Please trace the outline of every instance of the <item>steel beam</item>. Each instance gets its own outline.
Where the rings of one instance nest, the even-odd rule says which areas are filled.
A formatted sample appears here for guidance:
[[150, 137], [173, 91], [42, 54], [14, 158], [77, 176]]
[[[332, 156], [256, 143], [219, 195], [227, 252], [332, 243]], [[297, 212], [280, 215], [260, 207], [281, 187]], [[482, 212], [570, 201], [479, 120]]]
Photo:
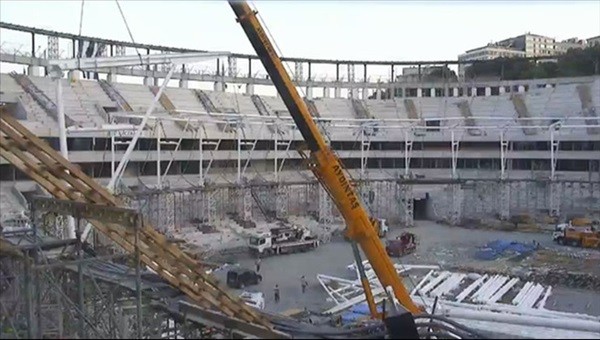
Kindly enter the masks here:
[[106, 68], [128, 67], [144, 65], [172, 64], [179, 65], [200, 62], [217, 58], [230, 56], [231, 52], [198, 52], [194, 53], [173, 53], [123, 56], [109, 57], [86, 58], [60, 59], [48, 60], [48, 64], [53, 68], [57, 68], [63, 71], [72, 70], [96, 70]]
[[203, 309], [195, 305], [180, 300], [179, 305], [179, 310], [185, 317], [187, 319], [196, 323], [220, 329], [225, 329], [230, 331], [238, 336], [263, 339], [291, 339], [292, 337], [288, 334], [274, 330], [271, 330], [260, 326], [243, 321], [234, 317], [229, 317], [214, 311]]
[[92, 219], [121, 225], [125, 227], [132, 228], [136, 225], [139, 215], [135, 210], [131, 209], [88, 203], [66, 200], [62, 200], [38, 196], [31, 199], [31, 209], [40, 212], [53, 212], [60, 215], [77, 216], [84, 219]]

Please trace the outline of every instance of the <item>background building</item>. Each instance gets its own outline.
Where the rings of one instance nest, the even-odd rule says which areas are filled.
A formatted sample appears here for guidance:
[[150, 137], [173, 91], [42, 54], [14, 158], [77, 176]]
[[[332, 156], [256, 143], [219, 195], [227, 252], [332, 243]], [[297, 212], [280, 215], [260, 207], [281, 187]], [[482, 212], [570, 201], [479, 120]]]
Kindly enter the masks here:
[[587, 39], [587, 45], [590, 46], [600, 45], [600, 35], [598, 36], [592, 37]]
[[[498, 58], [527, 57], [545, 57], [562, 54], [573, 48], [584, 48], [586, 45], [586, 41], [578, 38], [571, 38], [558, 42], [553, 38], [536, 34], [527, 33], [522, 35], [502, 40], [495, 43], [491, 43], [485, 46], [469, 50], [458, 56], [458, 61], [485, 60], [490, 60]], [[468, 64], [459, 65], [459, 76], [464, 76]], [[600, 36], [587, 40], [600, 43]]]
[[[498, 58], [526, 57], [526, 52], [510, 47], [503, 46], [495, 44], [489, 44], [483, 47], [473, 49], [465, 52], [465, 53], [458, 56], [458, 61], [490, 60]], [[458, 68], [459, 76], [464, 76], [465, 69], [470, 65], [467, 64], [459, 64]]]

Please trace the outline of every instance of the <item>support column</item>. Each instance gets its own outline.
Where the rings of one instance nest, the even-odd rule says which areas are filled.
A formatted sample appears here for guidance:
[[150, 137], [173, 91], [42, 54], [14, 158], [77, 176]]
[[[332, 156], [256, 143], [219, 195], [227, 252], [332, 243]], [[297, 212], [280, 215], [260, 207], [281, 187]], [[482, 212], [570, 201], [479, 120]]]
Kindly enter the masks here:
[[553, 180], [549, 182], [549, 207], [549, 212], [551, 217], [560, 217], [561, 195], [561, 183], [556, 181], [557, 180]]
[[214, 83], [214, 91], [223, 92], [224, 90], [224, 83], [219, 81], [218, 81]]
[[409, 185], [400, 183], [398, 185], [400, 202], [402, 207], [404, 211], [404, 219], [405, 227], [414, 227], [414, 202], [413, 185]]
[[510, 215], [510, 182], [504, 181], [506, 180], [501, 180], [499, 183], [500, 201], [498, 205], [498, 213], [500, 220], [505, 221], [509, 219]]
[[[549, 196], [550, 200], [549, 205], [549, 212], [551, 217], [560, 217], [561, 197], [561, 185], [556, 180], [556, 176], [557, 154], [560, 149], [560, 142], [558, 132], [560, 128], [560, 125], [550, 126], [551, 166], [551, 172], [549, 185], [550, 185], [549, 189], [550, 193]], [[519, 86], [519, 90], [520, 90], [522, 86]]]
[[68, 72], [68, 78], [70, 82], [75, 82], [79, 81], [82, 77], [82, 72], [78, 70], [72, 70]]
[[332, 209], [332, 203], [330, 198], [328, 194], [322, 186], [318, 186], [319, 214], [319, 222], [324, 224], [328, 224], [333, 222]]
[[331, 97], [331, 93], [330, 93], [331, 88], [325, 87], [323, 89], [323, 98], [329, 98]]
[[253, 197], [252, 199], [251, 189], [248, 187], [240, 187], [239, 190], [241, 191], [239, 197], [239, 210], [242, 220], [247, 221], [252, 220], [252, 203]]
[[288, 214], [289, 196], [289, 186], [285, 185], [278, 185], [276, 193], [276, 218], [287, 218]]
[[179, 80], [179, 87], [182, 88], [187, 89], [189, 85], [187, 79], [183, 79], [183, 78]]
[[459, 225], [462, 219], [462, 207], [464, 196], [464, 192], [460, 184], [452, 184], [452, 207], [450, 223], [453, 225]]
[[40, 77], [41, 75], [41, 68], [37, 66], [28, 66], [27, 72], [30, 77], [32, 76], [36, 77]]
[[251, 83], [247, 84], [246, 85], [246, 95], [250, 96], [254, 94], [254, 84], [249, 84]]
[[341, 87], [336, 87], [334, 91], [334, 97], [337, 98], [341, 98]]
[[217, 220], [217, 215], [216, 196], [216, 192], [214, 189], [210, 189], [203, 192], [203, 196], [206, 202], [206, 211], [205, 215], [207, 220], [209, 224], [216, 224]]
[[154, 81], [155, 80], [151, 77], [144, 77], [143, 81], [143, 85], [146, 86], [152, 86]]
[[109, 73], [107, 75], [107, 82], [111, 83], [115, 83], [117, 80], [116, 70], [112, 69], [110, 69]]
[[306, 89], [306, 98], [310, 100], [314, 99], [313, 98], [313, 88], [309, 86], [307, 86]]

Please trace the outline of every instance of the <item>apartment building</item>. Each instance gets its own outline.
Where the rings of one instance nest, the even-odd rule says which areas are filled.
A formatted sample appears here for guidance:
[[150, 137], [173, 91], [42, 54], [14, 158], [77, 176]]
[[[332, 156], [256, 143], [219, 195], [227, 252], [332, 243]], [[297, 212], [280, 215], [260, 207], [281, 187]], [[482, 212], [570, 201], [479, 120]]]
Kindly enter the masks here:
[[589, 46], [593, 46], [600, 45], [600, 35], [598, 36], [592, 37], [587, 39], [587, 45]]
[[[481, 47], [469, 50], [462, 54], [457, 57], [459, 61], [491, 60], [498, 58], [526, 57], [526, 52], [520, 50], [512, 47], [509, 47], [496, 44], [488, 44], [488, 45]], [[458, 71], [459, 76], [464, 76], [465, 69], [470, 65], [468, 64], [459, 64]]]
[[[489, 44], [485, 46], [469, 50], [458, 56], [458, 61], [489, 60], [498, 58], [527, 57], [546, 57], [566, 53], [569, 49], [576, 48], [583, 48], [587, 45], [585, 40], [574, 38], [558, 41], [554, 38], [536, 34], [532, 34], [528, 33]], [[459, 66], [459, 76], [464, 76], [465, 69], [470, 65], [466, 64]], [[591, 41], [596, 43], [600, 43], [600, 36], [588, 39], [588, 45]]]

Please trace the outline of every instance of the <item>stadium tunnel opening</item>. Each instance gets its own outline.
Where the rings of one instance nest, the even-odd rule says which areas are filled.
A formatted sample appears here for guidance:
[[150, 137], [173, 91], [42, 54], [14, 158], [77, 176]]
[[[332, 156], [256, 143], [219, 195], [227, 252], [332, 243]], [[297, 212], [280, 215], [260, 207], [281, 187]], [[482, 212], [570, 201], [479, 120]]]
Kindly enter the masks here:
[[415, 198], [413, 202], [413, 216], [414, 220], [427, 220], [429, 216], [429, 212], [430, 208], [428, 202], [429, 204], [429, 194], [425, 194], [427, 195], [423, 198]]

